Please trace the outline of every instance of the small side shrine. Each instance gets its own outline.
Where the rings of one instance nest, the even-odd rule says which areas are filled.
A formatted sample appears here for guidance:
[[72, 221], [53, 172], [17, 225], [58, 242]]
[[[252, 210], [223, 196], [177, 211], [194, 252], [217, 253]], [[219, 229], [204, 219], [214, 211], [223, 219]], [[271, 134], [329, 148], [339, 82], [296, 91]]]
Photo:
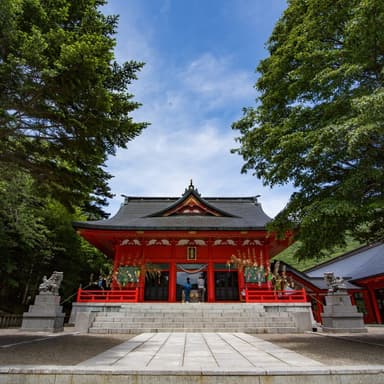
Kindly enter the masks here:
[[[267, 231], [266, 226], [271, 219], [266, 215], [256, 197], [202, 197], [191, 181], [181, 197], [136, 197], [126, 196], [123, 204], [115, 216], [106, 220], [86, 222], [77, 222], [73, 224], [79, 234], [113, 260], [114, 267], [110, 280], [109, 289], [104, 289], [103, 292], [79, 290], [77, 302], [183, 302], [183, 287], [188, 277], [192, 286], [191, 293], [191, 301], [218, 302], [254, 301], [274, 301], [278, 299], [271, 283], [270, 259], [289, 245], [291, 234], [287, 233], [285, 239], [281, 240]], [[305, 301], [305, 294], [290, 292], [289, 300]], [[201, 286], [203, 280], [204, 290]]]

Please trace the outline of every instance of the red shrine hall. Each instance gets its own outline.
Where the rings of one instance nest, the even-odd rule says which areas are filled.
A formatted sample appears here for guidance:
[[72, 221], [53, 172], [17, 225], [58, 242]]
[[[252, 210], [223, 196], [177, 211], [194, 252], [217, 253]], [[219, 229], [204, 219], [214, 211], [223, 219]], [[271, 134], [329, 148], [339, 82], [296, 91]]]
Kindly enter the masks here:
[[[149, 301], [172, 302], [180, 302], [184, 300], [183, 288], [188, 277], [192, 286], [190, 297], [191, 301], [217, 302], [230, 301], [275, 301], [276, 292], [272, 288], [270, 280], [270, 259], [289, 245], [291, 235], [287, 234], [285, 240], [280, 240], [266, 230], [267, 223], [271, 220], [263, 211], [256, 197], [202, 197], [192, 182], [181, 197], [127, 197], [115, 216], [106, 220], [73, 223], [79, 234], [113, 260], [113, 271], [110, 289], [102, 292], [96, 291], [79, 290], [77, 302], [145, 302]], [[295, 301], [306, 301], [304, 291], [290, 293], [288, 299]], [[204, 289], [199, 289], [198, 279], [204, 284]]]

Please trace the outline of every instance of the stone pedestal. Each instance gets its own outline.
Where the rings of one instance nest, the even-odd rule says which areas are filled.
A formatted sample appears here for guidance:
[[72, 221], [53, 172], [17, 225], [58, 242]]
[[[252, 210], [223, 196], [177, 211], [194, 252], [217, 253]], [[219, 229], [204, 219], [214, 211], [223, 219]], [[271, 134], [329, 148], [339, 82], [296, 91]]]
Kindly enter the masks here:
[[342, 290], [330, 294], [325, 297], [326, 305], [324, 308], [324, 312], [321, 314], [323, 322], [323, 331], [332, 333], [367, 332], [367, 329], [364, 324], [363, 318], [363, 314], [358, 312], [356, 306], [352, 305], [350, 297], [346, 291]]
[[60, 296], [47, 293], [45, 294], [40, 294], [35, 297], [35, 303], [29, 307], [29, 310], [23, 314], [23, 319], [21, 329], [28, 331], [36, 331], [59, 332], [63, 331], [64, 317], [65, 315], [62, 311], [62, 307], [60, 304]]

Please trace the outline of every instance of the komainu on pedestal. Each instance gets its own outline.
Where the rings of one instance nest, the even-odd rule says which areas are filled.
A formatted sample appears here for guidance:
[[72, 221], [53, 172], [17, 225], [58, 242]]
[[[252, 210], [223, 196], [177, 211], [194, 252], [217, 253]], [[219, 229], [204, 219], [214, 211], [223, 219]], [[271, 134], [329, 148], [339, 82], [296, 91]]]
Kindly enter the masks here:
[[364, 324], [363, 318], [363, 314], [358, 312], [356, 306], [352, 305], [351, 299], [348, 293], [344, 280], [339, 277], [335, 277], [334, 272], [328, 272], [324, 274], [324, 279], [328, 287], [328, 293], [325, 297], [326, 304], [324, 307], [324, 311], [321, 315], [323, 323], [323, 331], [333, 333], [350, 333], [367, 332], [367, 329]]
[[43, 277], [43, 281], [39, 286], [39, 294], [35, 297], [35, 301], [33, 305], [30, 305], [29, 310], [23, 314], [23, 319], [21, 329], [28, 331], [36, 331], [59, 332], [64, 331], [64, 317], [65, 315], [62, 310], [60, 303], [59, 288], [63, 279], [63, 272], [59, 272], [55, 271], [48, 280], [46, 276]]

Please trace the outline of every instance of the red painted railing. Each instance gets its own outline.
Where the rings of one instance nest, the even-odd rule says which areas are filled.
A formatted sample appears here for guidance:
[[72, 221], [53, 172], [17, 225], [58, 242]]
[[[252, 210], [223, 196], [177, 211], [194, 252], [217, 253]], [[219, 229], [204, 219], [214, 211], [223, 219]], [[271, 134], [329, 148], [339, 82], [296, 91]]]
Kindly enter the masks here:
[[[87, 290], [79, 289], [77, 295], [77, 302], [107, 303], [134, 302], [138, 302], [139, 294], [139, 287], [133, 287], [119, 290]], [[293, 303], [302, 302], [307, 302], [306, 293], [304, 289], [300, 290], [279, 291], [269, 290], [263, 290], [247, 287], [245, 293], [245, 301], [251, 303], [270, 303], [289, 302]]]
[[106, 302], [110, 303], [125, 302], [138, 302], [139, 289], [136, 287], [117, 290], [84, 290], [79, 288], [77, 295], [77, 302], [99, 302], [101, 303]]
[[290, 302], [294, 303], [299, 302], [307, 302], [306, 293], [304, 289], [300, 290], [288, 290], [284, 291], [266, 290], [260, 290], [256, 288], [246, 288], [246, 292], [245, 301], [252, 303], [269, 303]]

